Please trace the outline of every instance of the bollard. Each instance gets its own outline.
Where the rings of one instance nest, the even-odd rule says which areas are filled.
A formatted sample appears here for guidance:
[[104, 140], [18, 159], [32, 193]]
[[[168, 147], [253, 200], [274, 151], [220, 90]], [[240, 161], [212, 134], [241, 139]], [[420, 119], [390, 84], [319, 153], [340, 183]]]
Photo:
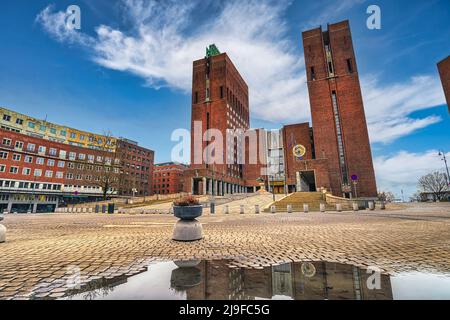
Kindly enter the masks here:
[[336, 205], [336, 210], [337, 212], [341, 212], [342, 210], [342, 204], [338, 203]]
[[381, 201], [380, 208], [381, 210], [385, 210], [385, 202], [383, 201]]
[[275, 214], [276, 212], [276, 206], [274, 205], [272, 205], [270, 209], [272, 214]]
[[229, 214], [229, 206], [227, 205], [225, 205], [222, 210], [223, 210], [224, 215], [225, 214]]
[[215, 214], [215, 204], [216, 203], [212, 202], [210, 204], [210, 212], [211, 214]]
[[358, 203], [354, 202], [353, 203], [353, 211], [355, 211], [355, 212], [359, 210], [359, 206]]
[[292, 206], [293, 205], [289, 204], [287, 206], [287, 211], [288, 213], [292, 213], [293, 209], [292, 211]]
[[240, 205], [240, 214], [244, 214], [245, 213], [245, 209], [244, 205]]
[[322, 213], [326, 211], [326, 208], [324, 203], [320, 203], [320, 212], [322, 212]]
[[102, 205], [101, 209], [101, 213], [106, 213], [106, 205]]
[[372, 201], [370, 201], [369, 204], [369, 208], [370, 210], [374, 210], [375, 208], [375, 203]]
[[303, 207], [304, 213], [308, 213], [309, 211], [309, 205], [307, 204], [303, 204]]
[[99, 213], [100, 209], [99, 205], [95, 205], [95, 213]]
[[259, 205], [255, 205], [255, 214], [259, 214], [260, 213], [260, 209]]

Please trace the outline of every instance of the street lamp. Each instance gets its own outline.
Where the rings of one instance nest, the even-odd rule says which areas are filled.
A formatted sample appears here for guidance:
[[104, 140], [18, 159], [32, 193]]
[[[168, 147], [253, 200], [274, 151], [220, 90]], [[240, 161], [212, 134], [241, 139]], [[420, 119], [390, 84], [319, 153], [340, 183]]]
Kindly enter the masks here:
[[441, 151], [439, 151], [438, 155], [443, 157], [440, 159], [443, 160], [445, 164], [447, 175], [447, 177], [446, 175], [448, 185], [450, 185], [450, 176], [448, 167], [446, 157], [445, 152]]

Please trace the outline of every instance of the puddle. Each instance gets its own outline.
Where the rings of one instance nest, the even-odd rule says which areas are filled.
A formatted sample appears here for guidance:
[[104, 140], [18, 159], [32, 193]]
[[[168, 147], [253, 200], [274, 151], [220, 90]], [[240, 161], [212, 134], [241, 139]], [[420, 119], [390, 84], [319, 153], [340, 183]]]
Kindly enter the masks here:
[[450, 299], [450, 275], [412, 272], [391, 276], [382, 274], [378, 276], [354, 266], [336, 263], [320, 262], [290, 263], [255, 269], [229, 267], [229, 260], [215, 260], [213, 261], [159, 262], [149, 266], [147, 271], [131, 277], [119, 277], [112, 280], [101, 279], [90, 283], [79, 290], [73, 291], [62, 299], [88, 300], [241, 300], [281, 299], [294, 300], [355, 300], [378, 299], [382, 300], [403, 299]]

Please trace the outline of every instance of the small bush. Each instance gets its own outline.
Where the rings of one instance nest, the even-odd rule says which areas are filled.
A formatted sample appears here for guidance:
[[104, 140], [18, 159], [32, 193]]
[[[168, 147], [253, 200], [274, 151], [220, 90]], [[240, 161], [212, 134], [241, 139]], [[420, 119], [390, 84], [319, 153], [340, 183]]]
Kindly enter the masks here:
[[174, 206], [181, 206], [179, 207], [188, 206], [195, 206], [200, 204], [198, 200], [195, 197], [191, 196], [187, 196], [185, 197], [184, 197], [175, 201], [174, 202]]

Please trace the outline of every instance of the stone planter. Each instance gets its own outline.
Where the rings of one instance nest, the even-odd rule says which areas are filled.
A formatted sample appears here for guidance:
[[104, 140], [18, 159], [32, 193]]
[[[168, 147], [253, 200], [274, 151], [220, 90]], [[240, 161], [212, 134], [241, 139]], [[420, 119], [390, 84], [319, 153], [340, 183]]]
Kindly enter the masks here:
[[202, 215], [203, 208], [200, 204], [196, 206], [174, 206], [174, 216], [180, 219], [174, 226], [173, 235], [172, 239], [178, 241], [194, 241], [199, 240], [203, 238], [203, 232], [201, 223], [195, 219]]

